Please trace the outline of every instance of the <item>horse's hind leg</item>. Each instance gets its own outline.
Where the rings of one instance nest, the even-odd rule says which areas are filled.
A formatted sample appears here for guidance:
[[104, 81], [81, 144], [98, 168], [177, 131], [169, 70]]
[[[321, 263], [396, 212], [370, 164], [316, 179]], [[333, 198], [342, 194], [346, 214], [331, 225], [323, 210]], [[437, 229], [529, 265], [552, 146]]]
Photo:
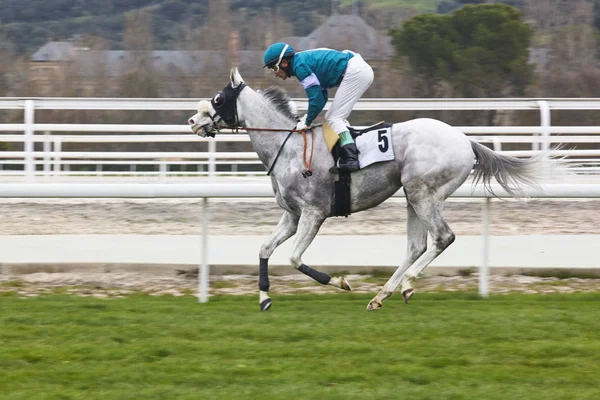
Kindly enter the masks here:
[[408, 200], [411, 204], [419, 218], [427, 228], [432, 238], [432, 246], [427, 250], [408, 268], [404, 274], [396, 274], [385, 284], [386, 289], [384, 293], [383, 289], [367, 306], [368, 311], [382, 307], [382, 302], [394, 292], [398, 286], [402, 277], [403, 291], [403, 295], [410, 295], [412, 292], [412, 280], [454, 241], [455, 235], [444, 220], [442, 211], [444, 198], [420, 197], [414, 197], [408, 196]]
[[432, 252], [429, 257], [432, 259], [425, 258], [422, 260], [420, 259], [412, 265], [409, 268], [404, 275], [401, 289], [403, 296], [406, 300], [407, 293], [412, 293], [413, 290], [412, 285], [413, 280], [438, 256], [449, 246], [454, 242], [455, 236], [443, 217], [443, 200], [430, 204], [427, 202], [419, 207], [419, 212], [420, 218], [428, 224], [432, 239]]
[[260, 290], [259, 303], [262, 311], [267, 311], [271, 305], [271, 300], [268, 292], [270, 286], [268, 274], [268, 262], [269, 258], [277, 247], [289, 238], [296, 232], [298, 225], [299, 217], [286, 211], [285, 211], [274, 231], [270, 234], [262, 245], [259, 254], [259, 259], [260, 263], [259, 270], [259, 292]]
[[350, 286], [344, 277], [332, 277], [325, 273], [316, 270], [302, 263], [301, 257], [315, 237], [325, 219], [322, 215], [316, 211], [308, 210], [304, 210], [301, 215], [295, 242], [293, 247], [292, 254], [290, 261], [293, 267], [318, 282], [325, 285], [328, 284], [346, 290], [351, 290]]
[[402, 265], [397, 269], [393, 275], [383, 287], [379, 293], [369, 304], [368, 310], [381, 308], [383, 300], [391, 296], [396, 289], [405, 272], [427, 249], [427, 229], [416, 213], [411, 204], [407, 202], [407, 231], [408, 235], [407, 246], [407, 255]]

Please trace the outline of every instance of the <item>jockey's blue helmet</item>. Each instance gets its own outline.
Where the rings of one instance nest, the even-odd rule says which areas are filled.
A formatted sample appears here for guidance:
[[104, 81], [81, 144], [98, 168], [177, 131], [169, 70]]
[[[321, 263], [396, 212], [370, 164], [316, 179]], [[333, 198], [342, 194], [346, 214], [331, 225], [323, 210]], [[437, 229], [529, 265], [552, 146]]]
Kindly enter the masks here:
[[271, 67], [279, 64], [284, 57], [294, 56], [295, 52], [294, 49], [289, 45], [283, 42], [277, 42], [268, 47], [264, 54], [264, 67]]

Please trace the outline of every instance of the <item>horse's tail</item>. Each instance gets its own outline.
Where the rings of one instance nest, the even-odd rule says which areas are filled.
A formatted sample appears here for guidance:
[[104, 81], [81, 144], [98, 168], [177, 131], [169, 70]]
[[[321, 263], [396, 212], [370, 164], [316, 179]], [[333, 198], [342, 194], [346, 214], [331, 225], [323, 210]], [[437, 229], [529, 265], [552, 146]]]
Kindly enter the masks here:
[[501, 155], [476, 142], [471, 141], [471, 146], [475, 154], [477, 163], [474, 168], [474, 173], [473, 184], [483, 183], [486, 189], [493, 193], [490, 182], [493, 177], [512, 197], [524, 196], [523, 186], [538, 186], [539, 181], [544, 178], [546, 174], [544, 159], [542, 155], [526, 159], [522, 159]]

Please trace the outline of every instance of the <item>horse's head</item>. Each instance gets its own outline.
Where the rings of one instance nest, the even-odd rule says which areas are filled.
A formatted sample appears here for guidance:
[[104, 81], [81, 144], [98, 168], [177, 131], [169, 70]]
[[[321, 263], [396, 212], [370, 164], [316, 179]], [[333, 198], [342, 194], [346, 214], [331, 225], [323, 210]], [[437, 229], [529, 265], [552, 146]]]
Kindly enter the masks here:
[[216, 93], [210, 102], [205, 100], [200, 101], [197, 106], [197, 113], [188, 120], [193, 132], [203, 137], [209, 136], [214, 137], [216, 132], [224, 125], [233, 127], [237, 127], [240, 123], [237, 113], [237, 98], [240, 92], [246, 86], [237, 68], [232, 68], [230, 75], [230, 83], [224, 88]]

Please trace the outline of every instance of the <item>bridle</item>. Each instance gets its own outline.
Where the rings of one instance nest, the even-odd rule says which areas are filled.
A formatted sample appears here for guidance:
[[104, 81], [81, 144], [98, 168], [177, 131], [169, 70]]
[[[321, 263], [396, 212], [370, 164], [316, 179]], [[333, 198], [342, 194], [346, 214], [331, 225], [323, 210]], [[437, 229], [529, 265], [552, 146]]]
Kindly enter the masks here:
[[[276, 156], [268, 170], [266, 175], [270, 175], [285, 145], [290, 137], [294, 133], [301, 133], [303, 137], [304, 141], [303, 163], [307, 169], [301, 174], [306, 178], [312, 176], [313, 173], [311, 167], [314, 148], [314, 131], [312, 127], [310, 130], [313, 136], [311, 143], [310, 157], [307, 161], [307, 136], [305, 130], [289, 129], [259, 128], [252, 128], [244, 127], [240, 122], [237, 110], [237, 99], [240, 92], [247, 86], [242, 81], [235, 89], [231, 83], [226, 86], [223, 90], [219, 91], [211, 100], [211, 104], [216, 114], [207, 113], [212, 122], [213, 131], [209, 133], [205, 127], [206, 136], [215, 137], [215, 132], [220, 132], [220, 128], [230, 129], [238, 133], [240, 128], [247, 131], [285, 132], [289, 132], [278, 151]], [[221, 121], [225, 123], [225, 126], [219, 126]]]
[[[232, 83], [228, 84], [224, 89], [217, 92], [210, 102], [215, 112], [212, 116], [209, 112], [208, 115], [212, 121], [212, 127], [216, 132], [220, 131], [219, 120], [216, 119], [217, 115], [228, 127], [233, 126], [240, 126], [237, 110], [237, 99], [240, 93], [247, 85], [242, 81], [237, 87], [233, 87]], [[207, 131], [207, 136], [215, 137], [215, 133], [213, 132], [209, 135]], [[237, 133], [237, 128], [235, 128]]]

